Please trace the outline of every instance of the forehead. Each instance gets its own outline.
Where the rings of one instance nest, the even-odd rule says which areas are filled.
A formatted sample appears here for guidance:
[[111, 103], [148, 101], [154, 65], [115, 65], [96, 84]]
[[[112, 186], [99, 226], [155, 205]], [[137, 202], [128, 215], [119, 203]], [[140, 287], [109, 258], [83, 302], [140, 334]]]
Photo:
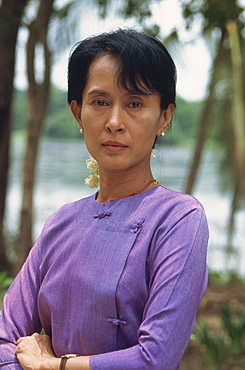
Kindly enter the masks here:
[[104, 53], [98, 56], [91, 64], [88, 70], [87, 80], [85, 90], [90, 88], [95, 85], [103, 84], [105, 86], [111, 84], [117, 87], [121, 92], [128, 93], [133, 93], [143, 95], [154, 95], [159, 93], [153, 88], [149, 88], [142, 80], [139, 74], [130, 79], [130, 77], [122, 73], [122, 62], [119, 57], [108, 53]]
[[103, 55], [96, 58], [91, 64], [88, 70], [87, 78], [85, 87], [83, 92], [83, 96], [88, 95], [104, 91], [109, 93], [112, 89], [117, 88], [121, 93], [123, 89], [118, 85], [118, 77], [117, 79], [119, 65], [117, 59], [110, 55]]
[[109, 54], [102, 54], [95, 58], [95, 59], [91, 64], [88, 70], [87, 80], [87, 84], [91, 80], [100, 78], [103, 75], [112, 75], [116, 76], [119, 72], [120, 64], [118, 60], [119, 59], [114, 56]]

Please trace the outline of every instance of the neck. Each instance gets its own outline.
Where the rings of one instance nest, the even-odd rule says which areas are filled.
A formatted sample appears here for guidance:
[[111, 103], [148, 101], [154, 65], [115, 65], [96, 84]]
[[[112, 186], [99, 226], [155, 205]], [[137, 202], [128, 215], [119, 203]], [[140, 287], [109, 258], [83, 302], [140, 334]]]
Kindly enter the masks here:
[[143, 174], [135, 174], [135, 173], [131, 175], [127, 174], [121, 174], [118, 177], [115, 171], [110, 175], [104, 176], [104, 174], [100, 172], [100, 189], [96, 200], [105, 204], [108, 200], [124, 198], [143, 191], [148, 189], [152, 184], [154, 180], [151, 172]]

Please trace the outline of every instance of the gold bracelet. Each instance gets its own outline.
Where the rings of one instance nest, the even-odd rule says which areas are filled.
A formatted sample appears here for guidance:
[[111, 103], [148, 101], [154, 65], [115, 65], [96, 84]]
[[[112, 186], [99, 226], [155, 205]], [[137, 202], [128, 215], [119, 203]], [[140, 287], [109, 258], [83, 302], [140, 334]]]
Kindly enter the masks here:
[[67, 360], [71, 358], [79, 357], [81, 355], [75, 354], [65, 354], [67, 355], [62, 355], [61, 358], [59, 370], [65, 370]]

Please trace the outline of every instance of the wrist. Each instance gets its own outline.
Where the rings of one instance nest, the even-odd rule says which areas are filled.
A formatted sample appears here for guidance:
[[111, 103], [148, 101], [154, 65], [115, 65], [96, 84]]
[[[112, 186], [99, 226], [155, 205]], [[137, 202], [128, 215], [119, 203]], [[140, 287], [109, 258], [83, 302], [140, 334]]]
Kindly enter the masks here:
[[49, 358], [44, 361], [43, 362], [39, 370], [59, 370], [60, 366], [60, 358], [53, 357], [55, 358]]
[[[90, 370], [89, 361], [90, 356], [81, 356], [81, 355], [76, 357], [70, 358], [68, 359], [65, 366], [65, 370]], [[60, 370], [60, 368], [58, 369]]]
[[59, 370], [67, 370], [66, 364], [67, 366], [67, 361], [70, 362], [78, 357], [82, 357], [78, 354], [67, 354], [62, 356], [61, 357], [61, 358]]

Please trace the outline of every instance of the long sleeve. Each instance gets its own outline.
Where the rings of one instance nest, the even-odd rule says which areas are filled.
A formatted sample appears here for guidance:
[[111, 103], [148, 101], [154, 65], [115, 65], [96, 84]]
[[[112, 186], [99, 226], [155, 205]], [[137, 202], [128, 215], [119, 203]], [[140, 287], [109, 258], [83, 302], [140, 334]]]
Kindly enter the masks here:
[[9, 289], [4, 298], [2, 310], [0, 317], [0, 367], [4, 369], [22, 369], [15, 354], [16, 344], [17, 339], [23, 336], [31, 335], [35, 332], [40, 332], [41, 326], [39, 319], [37, 303], [37, 298], [39, 286], [39, 280], [38, 276], [39, 266], [37, 247], [36, 245], [31, 251], [29, 257]]
[[[207, 280], [206, 254], [208, 233], [206, 219], [202, 207], [199, 206], [185, 214], [180, 213], [168, 219], [168, 225], [162, 225], [152, 243], [157, 243], [150, 257], [150, 289], [149, 298], [144, 310], [143, 319], [138, 332], [138, 344], [130, 348], [94, 356], [90, 360], [91, 370], [103, 369], [112, 370], [122, 370], [126, 369], [137, 370], [151, 369], [172, 370], [179, 369], [181, 359], [188, 343], [195, 321], [196, 311], [206, 288]], [[168, 233], [163, 229], [167, 227]]]

